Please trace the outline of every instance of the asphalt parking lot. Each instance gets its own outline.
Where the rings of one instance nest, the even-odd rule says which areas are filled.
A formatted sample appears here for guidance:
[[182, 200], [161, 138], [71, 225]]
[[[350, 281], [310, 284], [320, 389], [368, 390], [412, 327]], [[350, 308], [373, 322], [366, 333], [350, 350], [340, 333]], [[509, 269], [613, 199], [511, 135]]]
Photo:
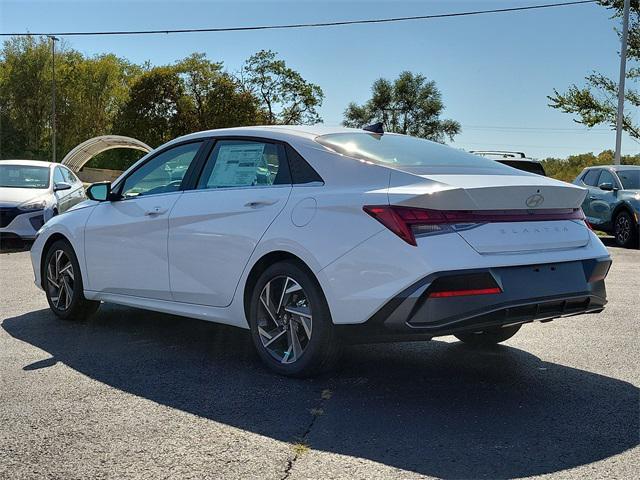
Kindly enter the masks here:
[[228, 327], [106, 304], [85, 324], [57, 320], [48, 310], [44, 294], [34, 286], [28, 252], [0, 253], [0, 478], [110, 478], [264, 478], [268, 479], [347, 478], [507, 478], [552, 475], [557, 478], [636, 478], [640, 467], [640, 354], [640, 251], [610, 248], [614, 261], [607, 285], [610, 303], [602, 314], [581, 316], [526, 326], [503, 346], [488, 350], [471, 349], [449, 337], [433, 342], [349, 347], [339, 372], [313, 380], [291, 380], [272, 375], [262, 367], [245, 332]]

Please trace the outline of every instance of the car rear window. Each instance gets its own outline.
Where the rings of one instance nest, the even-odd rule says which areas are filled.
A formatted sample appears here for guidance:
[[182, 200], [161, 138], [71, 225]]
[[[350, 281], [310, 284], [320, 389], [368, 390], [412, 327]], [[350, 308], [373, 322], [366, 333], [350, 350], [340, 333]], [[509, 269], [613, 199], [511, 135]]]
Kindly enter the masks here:
[[499, 162], [505, 165], [524, 171], [544, 176], [546, 176], [544, 169], [540, 163], [533, 161], [504, 160], [499, 160]]
[[320, 144], [338, 153], [354, 158], [392, 167], [442, 167], [447, 166], [476, 167], [484, 169], [501, 170], [506, 170], [502, 165], [490, 159], [475, 155], [434, 142], [409, 136], [396, 134], [371, 134], [364, 132], [325, 134], [314, 139]]

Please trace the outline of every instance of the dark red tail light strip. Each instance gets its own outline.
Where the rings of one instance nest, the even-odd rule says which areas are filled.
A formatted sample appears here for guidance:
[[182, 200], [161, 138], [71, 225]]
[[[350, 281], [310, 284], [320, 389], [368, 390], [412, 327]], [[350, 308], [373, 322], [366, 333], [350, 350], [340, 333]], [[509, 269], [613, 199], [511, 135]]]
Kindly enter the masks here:
[[429, 294], [429, 298], [442, 298], [462, 296], [480, 295], [493, 294], [498, 294], [503, 292], [498, 286], [494, 288], [476, 289], [457, 290], [445, 291], [433, 292]]
[[566, 220], [584, 220], [585, 216], [580, 208], [564, 209], [516, 210], [470, 211], [445, 211], [398, 206], [380, 205], [376, 206], [364, 206], [363, 210], [412, 246], [417, 245], [413, 228], [418, 227], [460, 224], [474, 224], [512, 222], [549, 221]]

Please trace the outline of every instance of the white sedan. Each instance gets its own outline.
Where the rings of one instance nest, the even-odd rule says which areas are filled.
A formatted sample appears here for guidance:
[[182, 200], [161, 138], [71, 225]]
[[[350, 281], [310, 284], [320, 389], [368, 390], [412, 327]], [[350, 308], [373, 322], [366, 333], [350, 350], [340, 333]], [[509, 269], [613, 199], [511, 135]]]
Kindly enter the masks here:
[[75, 174], [66, 167], [56, 163], [30, 160], [0, 160], [0, 239], [21, 239], [26, 240], [33, 239], [44, 223], [52, 217], [67, 210], [76, 204], [86, 199], [82, 183]]
[[606, 302], [604, 280], [611, 262], [606, 249], [585, 223], [580, 207], [586, 191], [582, 188], [518, 170], [487, 159], [413, 137], [385, 133], [377, 126], [364, 130], [338, 128], [273, 126], [236, 128], [201, 132], [176, 139], [148, 154], [113, 183], [93, 184], [88, 190], [90, 200], [44, 225], [30, 252], [37, 284], [45, 291], [52, 311], [61, 318], [82, 319], [94, 312], [103, 301], [249, 328], [260, 358], [277, 373], [294, 376], [310, 375], [331, 368], [345, 342], [428, 339], [451, 334], [471, 344], [490, 345], [509, 339], [525, 323], [602, 310]]

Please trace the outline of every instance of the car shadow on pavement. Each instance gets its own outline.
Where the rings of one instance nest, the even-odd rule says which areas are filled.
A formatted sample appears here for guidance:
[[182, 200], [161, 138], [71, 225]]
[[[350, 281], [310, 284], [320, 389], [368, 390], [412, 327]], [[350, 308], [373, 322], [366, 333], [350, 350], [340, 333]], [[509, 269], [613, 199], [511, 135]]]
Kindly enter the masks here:
[[117, 306], [104, 305], [87, 324], [59, 321], [46, 309], [6, 319], [1, 326], [12, 336], [47, 352], [52, 356], [23, 367], [27, 371], [42, 369], [60, 362], [90, 377], [120, 390], [202, 417], [287, 442], [305, 441], [312, 449], [367, 459], [406, 470], [444, 478], [508, 478], [550, 473], [594, 462], [626, 451], [639, 443], [639, 389], [624, 381], [544, 361], [524, 351], [503, 345], [489, 350], [473, 349], [459, 343], [437, 342], [356, 346], [348, 348], [340, 370], [333, 375], [310, 380], [293, 380], [272, 375], [263, 368], [254, 352], [247, 333], [239, 329]]
[[4, 239], [0, 234], [0, 254], [7, 253], [16, 253], [20, 252], [29, 251], [33, 243], [32, 241], [26, 241], [11, 239]]

